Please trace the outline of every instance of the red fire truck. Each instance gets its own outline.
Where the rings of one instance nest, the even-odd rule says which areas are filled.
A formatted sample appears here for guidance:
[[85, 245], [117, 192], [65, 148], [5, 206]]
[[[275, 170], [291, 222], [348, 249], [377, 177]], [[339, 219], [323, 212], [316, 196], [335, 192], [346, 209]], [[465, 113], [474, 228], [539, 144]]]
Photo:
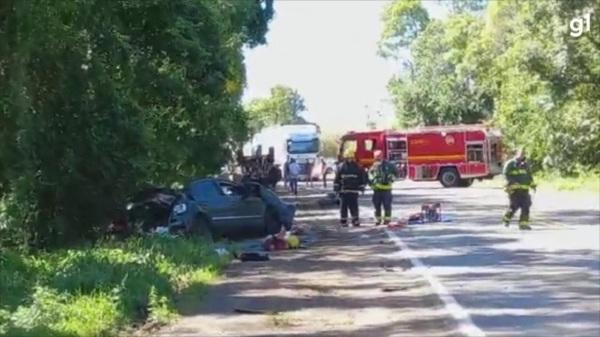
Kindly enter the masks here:
[[444, 187], [467, 187], [471, 185], [474, 179], [488, 179], [502, 172], [502, 140], [500, 132], [483, 125], [458, 125], [454, 126], [445, 126], [425, 127], [406, 130], [390, 130], [380, 131], [350, 132], [341, 137], [340, 156], [348, 147], [355, 151], [357, 161], [366, 169], [373, 164], [373, 152], [380, 149], [386, 158], [397, 165], [401, 179], [407, 178], [417, 181], [430, 181], [439, 180]]

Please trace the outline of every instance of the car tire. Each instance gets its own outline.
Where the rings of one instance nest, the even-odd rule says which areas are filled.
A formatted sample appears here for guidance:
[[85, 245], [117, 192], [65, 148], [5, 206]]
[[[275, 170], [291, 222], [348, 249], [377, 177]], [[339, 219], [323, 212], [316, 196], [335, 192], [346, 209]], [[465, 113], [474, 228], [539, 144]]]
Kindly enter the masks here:
[[468, 179], [460, 179], [458, 185], [460, 187], [469, 187], [473, 184], [474, 180], [475, 179], [470, 178]]
[[278, 218], [278, 217], [275, 211], [271, 208], [267, 208], [265, 212], [264, 217], [265, 229], [266, 235], [271, 235], [279, 233], [281, 231], [282, 225]]
[[214, 242], [214, 236], [210, 228], [210, 222], [206, 216], [202, 215], [198, 215], [194, 220], [189, 232], [190, 236], [195, 237], [203, 238], [209, 242]]
[[451, 187], [455, 187], [458, 186], [460, 179], [459, 175], [456, 169], [454, 168], [445, 168], [443, 169], [442, 169], [439, 175], [439, 180], [442, 185], [447, 188]]

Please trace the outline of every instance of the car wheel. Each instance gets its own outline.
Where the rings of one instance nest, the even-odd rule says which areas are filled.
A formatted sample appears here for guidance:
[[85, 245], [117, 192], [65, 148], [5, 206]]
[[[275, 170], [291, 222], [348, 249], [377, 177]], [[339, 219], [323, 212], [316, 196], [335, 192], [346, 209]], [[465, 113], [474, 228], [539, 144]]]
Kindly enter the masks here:
[[460, 178], [455, 168], [445, 168], [440, 172], [439, 179], [439, 180], [443, 186], [447, 188], [450, 187], [454, 187], [458, 186], [458, 185]]
[[281, 222], [280, 222], [276, 213], [272, 208], [267, 208], [264, 215], [264, 218], [266, 234], [269, 235], [276, 234], [280, 232], [282, 227]]
[[458, 186], [461, 187], [469, 187], [473, 184], [474, 180], [475, 179], [469, 178], [471, 179], [460, 179], [459, 182]]
[[206, 239], [209, 242], [214, 242], [214, 237], [212, 232], [210, 229], [210, 223], [207, 217], [203, 215], [198, 215], [195, 219], [190, 229], [189, 234], [193, 237], [198, 237]]

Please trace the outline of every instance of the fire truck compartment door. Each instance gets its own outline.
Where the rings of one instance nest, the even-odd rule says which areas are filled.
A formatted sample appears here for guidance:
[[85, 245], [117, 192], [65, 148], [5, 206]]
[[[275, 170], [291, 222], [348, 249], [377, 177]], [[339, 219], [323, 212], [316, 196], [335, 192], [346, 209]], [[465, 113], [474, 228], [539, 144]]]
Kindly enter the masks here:
[[467, 148], [467, 168], [466, 172], [467, 176], [482, 176], [487, 174], [487, 152], [485, 149], [485, 144], [482, 142], [468, 142], [466, 146]]
[[395, 137], [393, 138], [387, 138], [387, 159], [391, 161], [398, 162], [406, 162], [408, 157], [407, 148], [407, 142], [406, 138], [399, 138]]

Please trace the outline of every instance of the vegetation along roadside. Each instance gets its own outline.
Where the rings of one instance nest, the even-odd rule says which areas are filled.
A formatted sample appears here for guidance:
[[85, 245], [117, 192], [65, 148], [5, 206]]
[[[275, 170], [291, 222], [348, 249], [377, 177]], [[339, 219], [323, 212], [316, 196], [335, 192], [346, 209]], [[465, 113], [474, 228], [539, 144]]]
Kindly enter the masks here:
[[228, 261], [228, 257], [219, 257], [208, 243], [195, 239], [156, 237], [143, 237], [120, 242], [104, 242], [91, 247], [84, 247], [33, 254], [28, 254], [12, 249], [0, 249], [0, 336], [23, 337], [71, 337], [118, 336], [124, 329], [134, 326], [149, 326], [163, 324], [177, 317], [177, 298], [181, 293], [200, 293], [207, 284], [216, 278], [220, 270]]

